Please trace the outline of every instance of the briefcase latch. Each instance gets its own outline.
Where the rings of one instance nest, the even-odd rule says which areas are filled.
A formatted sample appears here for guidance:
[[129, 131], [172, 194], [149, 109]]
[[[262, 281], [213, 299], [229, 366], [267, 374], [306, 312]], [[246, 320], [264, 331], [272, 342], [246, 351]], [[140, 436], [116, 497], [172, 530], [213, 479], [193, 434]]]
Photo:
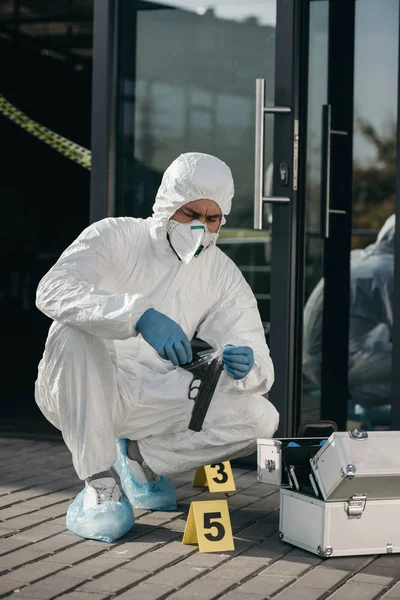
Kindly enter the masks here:
[[347, 513], [349, 519], [353, 519], [356, 518], [360, 519], [365, 509], [366, 505], [367, 497], [364, 495], [353, 495], [346, 503], [345, 509]]

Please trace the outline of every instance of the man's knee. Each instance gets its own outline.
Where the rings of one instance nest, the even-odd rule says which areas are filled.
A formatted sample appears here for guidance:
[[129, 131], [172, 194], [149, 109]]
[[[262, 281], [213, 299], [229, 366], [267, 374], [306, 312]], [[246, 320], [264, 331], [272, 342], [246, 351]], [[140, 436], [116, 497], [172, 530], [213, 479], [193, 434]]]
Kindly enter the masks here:
[[261, 410], [258, 414], [255, 421], [254, 434], [255, 439], [272, 438], [278, 428], [279, 424], [279, 414], [275, 407], [271, 404], [268, 400], [264, 399], [264, 405]]

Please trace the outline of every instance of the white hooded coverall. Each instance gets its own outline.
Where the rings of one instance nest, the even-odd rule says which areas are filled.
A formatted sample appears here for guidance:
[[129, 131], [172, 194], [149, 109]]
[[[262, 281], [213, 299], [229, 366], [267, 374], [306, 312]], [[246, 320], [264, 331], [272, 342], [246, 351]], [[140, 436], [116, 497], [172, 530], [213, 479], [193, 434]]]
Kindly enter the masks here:
[[[225, 214], [229, 214], [233, 192], [233, 182], [230, 170], [223, 162], [209, 155], [192, 153], [180, 156], [165, 172], [155, 203], [153, 216], [145, 220], [127, 217], [105, 219], [90, 226], [70, 245], [40, 282], [37, 293], [37, 307], [53, 320], [39, 367], [35, 393], [37, 404], [48, 420], [61, 431], [71, 453], [77, 474], [82, 479], [109, 469], [116, 459], [116, 437], [137, 440], [144, 460], [155, 473], [166, 476], [254, 452], [257, 437], [272, 437], [278, 426], [278, 412], [264, 396], [273, 383], [274, 373], [254, 295], [237, 267], [218, 247], [212, 246], [184, 266], [169, 244], [166, 234], [166, 223], [178, 208], [191, 201], [206, 198], [214, 200]], [[201, 431], [195, 432], [187, 429], [194, 402], [188, 398], [188, 387], [192, 377], [189, 373], [165, 360], [136, 332], [135, 325], [143, 313], [151, 307], [165, 314], [180, 325], [190, 340], [196, 335], [217, 350], [228, 344], [252, 347], [256, 363], [248, 376], [241, 380], [234, 380], [223, 371]]]

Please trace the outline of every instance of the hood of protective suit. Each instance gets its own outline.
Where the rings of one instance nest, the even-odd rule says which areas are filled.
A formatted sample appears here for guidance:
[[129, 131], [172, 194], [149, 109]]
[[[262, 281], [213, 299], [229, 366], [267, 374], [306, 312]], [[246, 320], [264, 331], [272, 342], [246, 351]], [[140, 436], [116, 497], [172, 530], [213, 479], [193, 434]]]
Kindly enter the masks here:
[[386, 221], [378, 234], [376, 243], [374, 244], [375, 248], [381, 250], [385, 252], [394, 253], [395, 226], [396, 222], [396, 215], [392, 214]]
[[393, 213], [386, 221], [379, 232], [376, 241], [372, 244], [361, 250], [354, 250], [352, 253], [352, 263], [357, 262], [373, 254], [394, 254], [395, 227], [396, 221], [396, 217]]
[[[231, 208], [231, 204], [234, 193], [234, 185], [231, 170], [223, 161], [211, 155], [200, 153], [187, 153], [179, 156], [168, 168], [165, 172], [153, 208], [153, 219], [157, 228], [164, 227], [175, 212], [184, 205], [192, 201], [202, 199], [209, 199], [216, 202], [224, 215], [229, 215]], [[222, 223], [225, 224], [225, 218]]]

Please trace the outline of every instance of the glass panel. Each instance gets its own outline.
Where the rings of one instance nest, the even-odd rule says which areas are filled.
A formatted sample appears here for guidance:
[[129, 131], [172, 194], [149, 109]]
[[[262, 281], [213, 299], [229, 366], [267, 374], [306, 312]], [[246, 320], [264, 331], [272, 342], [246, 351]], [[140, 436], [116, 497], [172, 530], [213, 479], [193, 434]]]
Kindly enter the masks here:
[[[203, 7], [193, 0], [176, 0], [172, 2], [121, 2], [119, 62], [117, 215], [150, 216], [155, 195], [164, 170], [181, 152], [198, 151], [213, 154], [224, 160], [233, 170], [236, 190], [232, 212], [219, 240], [220, 246], [239, 266], [255, 292], [267, 331], [269, 318], [270, 231], [257, 232], [253, 230], [255, 91], [255, 78], [266, 78], [266, 102], [272, 104], [274, 96], [276, 0], [248, 3], [241, 0], [215, 0], [212, 9]], [[273, 118], [268, 116], [266, 123], [265, 165], [270, 175], [272, 168]]]
[[68, 63], [78, 71], [87, 70], [91, 73], [93, 0], [52, 0], [52, 2], [43, 2], [43, 0], [11, 0], [0, 3], [0, 24], [5, 36], [9, 36], [16, 43], [38, 52], [42, 55]]
[[[41, 427], [55, 431], [41, 414], [34, 400], [34, 383], [51, 321], [36, 308], [35, 299], [38, 283], [64, 250], [89, 223], [90, 172], [47, 145], [1, 114], [0, 154], [2, 158], [0, 192], [1, 201], [0, 240], [1, 275], [0, 282], [0, 312], [3, 349], [1, 387], [0, 426], [21, 431], [28, 427], [39, 433]], [[90, 148], [92, 65], [92, 36], [93, 2], [72, 2], [63, 1], [45, 2], [38, 0], [1, 3], [0, 16], [1, 29], [0, 48], [2, 73], [1, 92], [8, 101], [31, 118], [84, 147]], [[71, 59], [70, 52], [85, 48], [88, 59]], [[36, 23], [29, 28], [21, 22], [29, 19]]]
[[307, 127], [306, 199], [306, 246], [305, 269], [305, 298], [303, 348], [303, 394], [301, 410], [301, 420], [316, 419], [320, 418], [321, 355], [322, 333], [322, 313], [324, 296], [323, 283], [323, 263], [324, 241], [320, 237], [321, 168], [322, 118], [322, 105], [327, 104], [329, 0], [310, 2], [309, 61]]
[[[356, 421], [362, 421], [366, 428], [390, 427], [391, 379], [391, 362], [393, 313], [394, 223], [396, 176], [396, 133], [397, 117], [399, 0], [359, 0], [356, 4], [355, 55], [354, 130], [353, 181], [354, 194], [353, 203], [353, 228], [351, 264], [351, 290], [349, 368], [350, 417]], [[393, 215], [384, 233], [377, 234], [387, 219]]]

